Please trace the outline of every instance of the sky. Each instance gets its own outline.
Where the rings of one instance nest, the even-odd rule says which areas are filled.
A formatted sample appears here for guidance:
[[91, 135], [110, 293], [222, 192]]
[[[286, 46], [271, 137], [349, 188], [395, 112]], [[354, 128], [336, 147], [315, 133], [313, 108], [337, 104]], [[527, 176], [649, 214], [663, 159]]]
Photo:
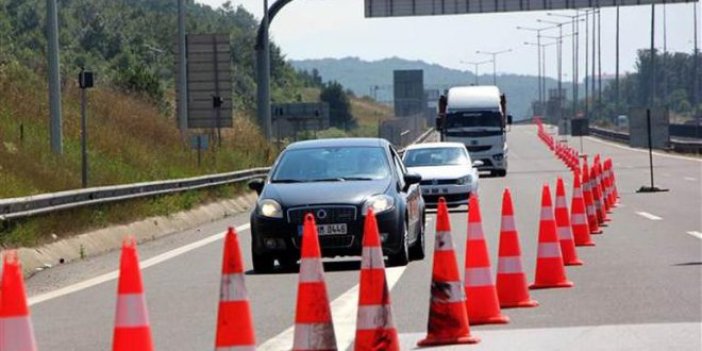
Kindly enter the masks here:
[[[462, 70], [473, 70], [473, 66], [464, 62], [485, 61], [491, 57], [477, 54], [477, 50], [488, 51], [513, 50], [497, 57], [497, 72], [536, 75], [538, 71], [536, 46], [527, 46], [523, 42], [536, 42], [536, 33], [517, 29], [517, 26], [537, 28], [550, 26], [537, 20], [566, 21], [570, 19], [550, 16], [545, 12], [532, 12], [424, 17], [378, 18], [368, 19], [364, 17], [363, 0], [295, 0], [285, 7], [271, 24], [271, 35], [288, 59], [340, 58], [351, 56], [367, 60], [376, 60], [395, 56], [407, 59], [424, 61]], [[634, 71], [637, 49], [650, 47], [651, 6], [633, 6], [620, 8], [620, 72]], [[698, 30], [701, 29], [702, 11], [699, 3], [665, 5], [667, 49], [673, 51], [693, 52], [693, 5], [698, 7]], [[613, 74], [615, 70], [615, 54], [616, 12], [615, 8], [602, 8], [601, 13], [602, 74]], [[563, 74], [566, 81], [572, 78], [572, 38], [564, 38]], [[263, 0], [230, 0], [234, 7], [241, 5], [259, 18], [263, 12]], [[546, 48], [546, 75], [557, 78], [556, 45]], [[663, 50], [663, 5], [656, 6], [656, 47]], [[584, 65], [584, 23], [581, 23], [579, 64]], [[219, 6], [227, 0], [195, 0], [213, 7]], [[480, 66], [480, 74], [491, 72], [491, 64]], [[564, 35], [571, 32], [571, 25], [563, 26]], [[555, 13], [572, 15], [575, 11], [556, 11]], [[558, 36], [558, 29], [543, 32]]]

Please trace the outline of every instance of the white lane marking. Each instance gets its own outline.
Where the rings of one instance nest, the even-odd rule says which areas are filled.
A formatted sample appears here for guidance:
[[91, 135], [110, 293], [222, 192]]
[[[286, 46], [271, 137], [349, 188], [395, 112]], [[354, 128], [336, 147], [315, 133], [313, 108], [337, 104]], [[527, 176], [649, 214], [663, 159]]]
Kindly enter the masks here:
[[693, 182], [696, 181], [696, 178], [690, 177], [684, 177], [684, 180]]
[[[357, 306], [358, 302], [359, 285], [356, 285], [331, 302], [332, 316], [337, 344], [338, 350], [346, 350], [351, 346], [355, 338]], [[275, 350], [288, 350], [293, 346], [294, 325], [257, 347], [258, 351]], [[407, 267], [386, 268], [386, 277], [389, 291], [398, 282]]]
[[637, 211], [636, 213], [641, 216], [651, 220], [662, 220], [662, 218], [655, 215], [651, 214], [647, 212]]
[[[118, 278], [119, 270], [115, 270], [62, 288], [34, 296], [27, 299], [30, 306], [54, 299], [86, 289]], [[140, 262], [141, 269], [143, 269], [159, 264], [176, 257], [224, 238], [226, 232], [222, 232], [191, 243], [166, 252]], [[236, 227], [236, 231], [240, 233], [251, 228], [249, 223]]]
[[[626, 146], [612, 142], [607, 141], [603, 140], [593, 137], [586, 137], [588, 140], [603, 144], [609, 145], [617, 148], [643, 153], [648, 153], [648, 150], [632, 148], [633, 147]], [[665, 157], [678, 159], [682, 160], [702, 162], [702, 158], [696, 158], [677, 155], [673, 155], [665, 153], [654, 151], [653, 154]]]
[[687, 234], [688, 234], [695, 237], [699, 239], [702, 239], [702, 232], [696, 231], [688, 231]]

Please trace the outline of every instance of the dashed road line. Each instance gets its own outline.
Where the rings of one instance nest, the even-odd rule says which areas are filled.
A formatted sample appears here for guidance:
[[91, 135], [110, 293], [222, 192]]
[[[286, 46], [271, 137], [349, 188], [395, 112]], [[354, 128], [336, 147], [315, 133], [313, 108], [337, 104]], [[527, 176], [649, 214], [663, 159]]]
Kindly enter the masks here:
[[686, 233], [692, 236], [702, 240], [702, 232], [696, 231], [689, 231]]
[[[118, 269], [71, 285], [28, 298], [28, 303], [30, 306], [71, 294], [113, 280], [117, 279], [119, 273]], [[224, 238], [226, 232], [221, 232], [191, 243], [163, 253], [140, 262], [140, 266], [142, 270], [169, 260]], [[236, 227], [236, 231], [240, 233], [251, 228], [249, 223]]]
[[[359, 285], [356, 285], [330, 303], [337, 345], [338, 350], [347, 350], [352, 344], [355, 338], [357, 306], [358, 302]], [[290, 349], [293, 344], [294, 330], [294, 325], [257, 347], [257, 350], [263, 351], [272, 350], [283, 350]], [[395, 267], [386, 269], [386, 277], [389, 291], [391, 290], [401, 277], [407, 267]]]
[[658, 220], [662, 220], [662, 218], [647, 212], [639, 211], [637, 211], [636, 214], [648, 219], [658, 221]]
[[683, 179], [687, 181], [689, 181], [693, 182], [697, 180], [696, 178], [690, 177], [684, 177]]

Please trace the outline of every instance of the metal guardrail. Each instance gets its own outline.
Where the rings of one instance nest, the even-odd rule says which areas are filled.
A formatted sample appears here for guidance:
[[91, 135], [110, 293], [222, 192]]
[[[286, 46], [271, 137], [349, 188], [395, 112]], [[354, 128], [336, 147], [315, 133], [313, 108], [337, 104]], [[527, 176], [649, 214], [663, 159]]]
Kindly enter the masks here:
[[[683, 152], [702, 153], [702, 140], [688, 140], [676, 138], [671, 138], [669, 142], [669, 148], [678, 152]], [[629, 134], [624, 132], [620, 132], [602, 128], [594, 127], [589, 127], [590, 134], [596, 136], [613, 141], [620, 142], [628, 144], [629, 140]]]
[[[0, 199], [0, 221], [4, 221], [81, 207], [105, 204], [119, 201], [163, 195], [218, 186], [247, 181], [267, 176], [270, 167], [262, 167], [232, 172], [180, 179], [148, 182], [111, 186], [98, 187], [49, 193], [17, 198]], [[430, 129], [417, 138], [413, 143], [420, 143], [427, 139], [432, 133], [434, 129]]]

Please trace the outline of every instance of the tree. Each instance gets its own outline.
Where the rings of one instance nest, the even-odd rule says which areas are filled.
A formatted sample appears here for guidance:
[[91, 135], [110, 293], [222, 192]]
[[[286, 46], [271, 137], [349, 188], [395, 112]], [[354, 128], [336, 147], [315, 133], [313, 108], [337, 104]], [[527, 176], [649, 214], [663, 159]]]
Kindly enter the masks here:
[[339, 83], [335, 81], [331, 81], [323, 86], [320, 96], [320, 100], [329, 104], [330, 110], [330, 122], [331, 126], [347, 130], [356, 127], [356, 122], [351, 112], [351, 104], [343, 86]]

